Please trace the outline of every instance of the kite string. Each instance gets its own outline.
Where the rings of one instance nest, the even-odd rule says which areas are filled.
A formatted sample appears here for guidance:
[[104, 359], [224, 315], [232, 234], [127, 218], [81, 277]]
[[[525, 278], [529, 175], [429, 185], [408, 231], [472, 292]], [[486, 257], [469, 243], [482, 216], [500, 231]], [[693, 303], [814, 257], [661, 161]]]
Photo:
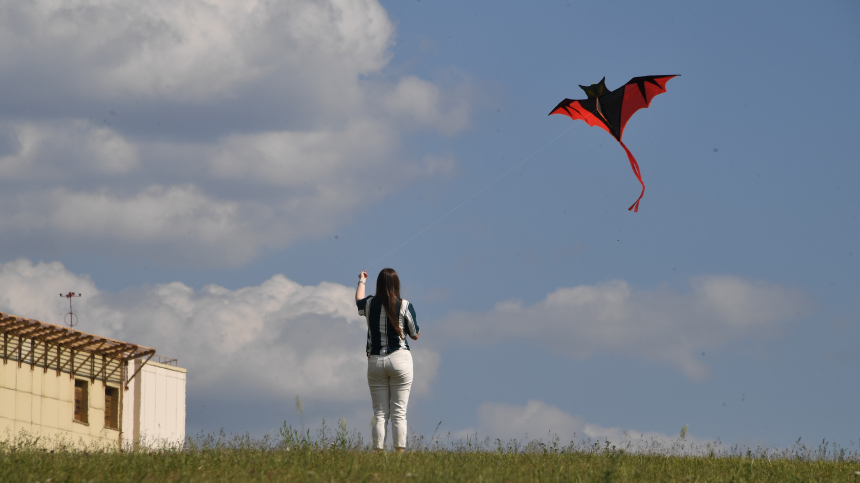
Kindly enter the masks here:
[[505, 177], [544, 149], [569, 132], [575, 126], [571, 126], [525, 158], [488, 184], [467, 198], [459, 204], [435, 220], [398, 246], [383, 256], [371, 263], [367, 265], [367, 269], [371, 267], [383, 260], [407, 244], [432, 227], [458, 209]]

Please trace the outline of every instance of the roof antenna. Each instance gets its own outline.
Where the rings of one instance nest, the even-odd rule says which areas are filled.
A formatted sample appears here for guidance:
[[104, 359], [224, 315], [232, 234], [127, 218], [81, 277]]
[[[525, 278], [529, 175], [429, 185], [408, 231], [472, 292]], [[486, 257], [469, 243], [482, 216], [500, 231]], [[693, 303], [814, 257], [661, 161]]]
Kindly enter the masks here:
[[64, 323], [69, 326], [72, 331], [74, 331], [74, 326], [78, 324], [78, 317], [73, 313], [72, 306], [72, 297], [81, 297], [81, 293], [75, 294], [74, 292], [70, 292], [66, 294], [60, 294], [60, 296], [69, 299], [70, 308], [70, 312], [64, 316]]

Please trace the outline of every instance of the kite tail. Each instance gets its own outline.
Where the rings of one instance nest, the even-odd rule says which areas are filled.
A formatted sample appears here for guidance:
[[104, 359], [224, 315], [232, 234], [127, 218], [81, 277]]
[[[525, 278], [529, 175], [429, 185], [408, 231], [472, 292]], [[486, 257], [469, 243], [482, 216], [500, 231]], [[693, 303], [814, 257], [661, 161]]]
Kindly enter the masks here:
[[645, 186], [642, 180], [639, 166], [637, 162], [632, 154], [623, 142], [619, 140], [619, 142], [624, 149], [627, 155], [634, 173], [642, 186], [642, 191], [639, 197], [636, 201], [628, 210], [629, 211], [638, 212], [639, 205], [640, 201], [644, 195], [645, 190]]

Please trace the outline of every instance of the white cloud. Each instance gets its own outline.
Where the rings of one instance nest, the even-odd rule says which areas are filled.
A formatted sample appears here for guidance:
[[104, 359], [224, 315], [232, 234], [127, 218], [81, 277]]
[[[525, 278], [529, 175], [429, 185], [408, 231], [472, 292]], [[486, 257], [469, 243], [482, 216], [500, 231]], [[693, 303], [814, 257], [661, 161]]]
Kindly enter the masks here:
[[394, 29], [383, 8], [375, 0], [350, 0], [275, 2], [254, 0], [234, 1], [158, 0], [141, 4], [109, 0], [86, 0], [66, 1], [42, 0], [33, 2], [8, 2], [4, 4], [3, 27], [0, 31], [0, 62], [6, 72], [49, 71], [66, 89], [79, 95], [116, 97], [132, 95], [200, 102], [220, 96], [234, 95], [243, 87], [265, 79], [273, 73], [286, 74], [286, 82], [311, 82], [322, 74], [340, 72], [343, 76], [330, 76], [329, 81], [350, 85], [352, 76], [378, 71], [387, 63]]
[[[261, 229], [254, 230], [253, 223], [272, 209], [211, 198], [192, 185], [170, 187], [154, 185], [128, 195], [115, 194], [102, 190], [94, 192], [71, 192], [62, 187], [36, 193], [7, 194], [7, 206], [14, 207], [6, 216], [0, 216], [0, 228], [20, 235], [6, 235], [11, 239], [28, 237], [37, 238], [44, 237], [59, 248], [65, 246], [79, 247], [85, 245], [102, 253], [122, 254], [136, 249], [141, 256], [162, 257], [162, 263], [204, 263], [219, 255], [225, 257], [224, 264], [237, 264], [250, 259], [265, 240], [260, 235]], [[196, 245], [197, 253], [174, 250], [177, 244]], [[64, 235], [59, 238], [55, 237], [58, 232]]]
[[[341, 182], [344, 188], [361, 178], [361, 171], [376, 168], [385, 164], [397, 142], [392, 136], [396, 134], [385, 126], [368, 120], [352, 123], [341, 132], [270, 132], [246, 135], [233, 135], [226, 138], [217, 153], [209, 163], [208, 168], [215, 177], [239, 181], [250, 180], [259, 184], [289, 187], [297, 187], [309, 183], [316, 185], [325, 182]], [[344, 160], [350, 158], [361, 162], [351, 167], [344, 165]]]
[[528, 306], [517, 300], [499, 302], [492, 311], [484, 313], [452, 313], [445, 318], [444, 325], [453, 340], [464, 339], [481, 343], [512, 339], [541, 346], [556, 353], [576, 358], [583, 358], [606, 353], [667, 363], [680, 369], [691, 379], [702, 380], [708, 376], [708, 368], [697, 354], [704, 350], [716, 349], [743, 338], [767, 335], [797, 316], [810, 310], [810, 303], [800, 291], [788, 287], [729, 276], [708, 276], [692, 279], [689, 293], [676, 293], [664, 288], [648, 291], [634, 291], [623, 281], [558, 289], [536, 304]]
[[[68, 312], [68, 302], [58, 295], [73, 288], [84, 296], [74, 302], [82, 331], [156, 348], [159, 354], [179, 358], [179, 365], [189, 370], [189, 390], [201, 394], [218, 393], [223, 399], [249, 391], [262, 397], [294, 398], [297, 394], [308, 400], [351, 402], [367, 400], [365, 342], [365, 325], [354, 306], [354, 288], [325, 282], [315, 286], [303, 286], [277, 274], [260, 285], [231, 290], [213, 284], [197, 291], [179, 282], [129, 288], [120, 293], [101, 292], [88, 278], [69, 273], [59, 262], [35, 264], [22, 259], [0, 265], [0, 311], [62, 325], [62, 314]], [[427, 394], [440, 364], [439, 355], [414, 343], [413, 354], [416, 361], [415, 394]]]
[[382, 102], [388, 112], [406, 122], [410, 122], [419, 127], [431, 127], [436, 128], [447, 134], [453, 134], [467, 127], [469, 120], [469, 105], [462, 104], [446, 105], [446, 100], [444, 94], [439, 87], [429, 82], [413, 76], [409, 76], [400, 80], [393, 91], [383, 97]]
[[678, 434], [673, 435], [652, 431], [645, 432], [632, 429], [624, 429], [617, 427], [604, 427], [598, 424], [587, 422], [583, 417], [572, 415], [555, 406], [536, 400], [529, 400], [525, 406], [494, 402], [484, 402], [478, 408], [478, 427], [457, 431], [454, 436], [460, 438], [477, 435], [479, 441], [489, 437], [492, 442], [497, 438], [506, 443], [515, 439], [522, 443], [537, 440], [550, 444], [556, 437], [560, 446], [565, 446], [572, 442], [585, 450], [596, 441], [602, 449], [606, 441], [619, 448], [635, 451], [672, 451], [676, 453], [684, 453], [695, 452], [697, 446], [700, 451], [707, 446], [708, 441], [687, 435], [682, 440], [680, 436], [681, 424]]
[[[137, 168], [137, 148], [109, 130], [79, 122], [71, 123], [86, 143], [103, 143], [102, 151], [77, 150], [70, 132], [61, 128], [32, 126], [18, 132], [18, 154], [0, 157], [0, 177], [20, 182], [0, 194], [5, 209], [0, 215], [0, 226], [7, 241], [18, 241], [19, 248], [29, 237], [54, 245], [56, 250], [85, 249], [121, 255], [130, 253], [159, 260], [161, 264], [242, 265], [266, 248], [279, 249], [297, 240], [322, 234], [350, 217], [357, 198], [372, 204], [415, 178], [450, 175], [456, 162], [448, 155], [428, 155], [421, 161], [391, 162], [397, 142], [395, 132], [368, 121], [349, 125], [345, 132], [276, 132], [229, 136], [213, 146], [187, 145], [148, 146], [143, 150], [150, 166]], [[129, 176], [118, 176], [121, 170], [132, 171]], [[185, 158], [178, 166], [172, 159]], [[117, 155], [100, 157], [107, 151]]]
[[[59, 325], [63, 325], [63, 315], [69, 311], [68, 301], [58, 296], [73, 290], [77, 293], [85, 293], [89, 299], [100, 293], [95, 285], [88, 277], [76, 275], [66, 270], [60, 262], [34, 264], [28, 260], [20, 259], [0, 265], [0, 311]], [[87, 299], [74, 299], [77, 303]]]
[[79, 120], [60, 123], [44, 123], [24, 122], [16, 125], [10, 124], [0, 125], [9, 147], [0, 154], [0, 179], [19, 182], [30, 181], [40, 183], [97, 175], [111, 177], [127, 174], [137, 168], [139, 160], [136, 147], [117, 133], [107, 128]]
[[452, 156], [442, 153], [402, 154], [403, 138], [418, 129], [451, 135], [468, 127], [471, 93], [465, 81], [446, 87], [409, 75], [391, 79], [383, 71], [391, 57], [395, 29], [378, 0], [219, 1], [179, 0], [139, 3], [114, 0], [4, 2], [0, 10], [0, 179], [12, 182], [0, 195], [4, 246], [26, 247], [35, 239], [52, 254], [70, 250], [102, 250], [147, 257], [163, 262], [236, 266], [247, 262], [266, 249], [281, 249], [300, 239], [325, 235], [353, 214], [356, 198], [372, 203], [415, 180], [451, 172]]

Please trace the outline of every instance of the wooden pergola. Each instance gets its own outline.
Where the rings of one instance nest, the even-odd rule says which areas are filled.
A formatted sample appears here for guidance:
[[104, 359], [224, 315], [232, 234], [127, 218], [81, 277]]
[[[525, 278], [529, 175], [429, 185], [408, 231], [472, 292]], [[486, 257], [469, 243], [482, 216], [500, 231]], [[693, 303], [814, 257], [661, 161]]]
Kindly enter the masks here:
[[[22, 363], [28, 360], [33, 370], [37, 365], [43, 367], [45, 374], [49, 369], [55, 369], [58, 375], [62, 372], [67, 372], [72, 379], [83, 368], [87, 368], [91, 380], [101, 379], [104, 385], [119, 370], [123, 385], [127, 390], [129, 383], [155, 354], [156, 350], [151, 348], [93, 335], [59, 326], [0, 312], [0, 329], [3, 333], [3, 361], [4, 365], [11, 359], [17, 361], [20, 369]], [[147, 358], [134, 373], [126, 379], [125, 368], [128, 361], [143, 358]], [[115, 366], [112, 371], [108, 373], [110, 366]]]

